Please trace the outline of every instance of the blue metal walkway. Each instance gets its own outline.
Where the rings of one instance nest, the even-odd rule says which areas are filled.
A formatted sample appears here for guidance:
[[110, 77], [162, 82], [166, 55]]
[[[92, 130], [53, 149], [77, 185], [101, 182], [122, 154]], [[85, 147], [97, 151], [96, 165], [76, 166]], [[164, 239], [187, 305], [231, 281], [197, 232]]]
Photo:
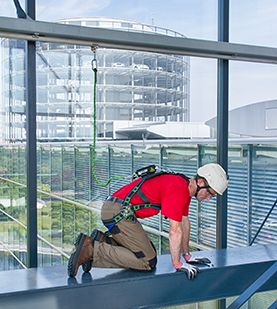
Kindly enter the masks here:
[[[195, 280], [189, 282], [184, 273], [176, 273], [171, 264], [169, 255], [159, 256], [156, 270], [152, 272], [140, 272], [118, 269], [94, 269], [88, 274], [82, 273], [80, 268], [76, 279], [67, 277], [66, 266], [55, 266], [46, 268], [6, 271], [0, 272], [0, 309], [24, 309], [37, 308], [41, 309], [98, 308], [110, 308], [114, 309], [133, 308], [153, 308], [162, 306], [196, 302], [227, 297], [241, 294], [244, 290], [273, 264], [277, 259], [277, 244], [263, 246], [258, 246], [220, 250], [201, 251], [196, 255], [208, 257], [214, 263], [212, 268], [203, 268]], [[275, 274], [259, 291], [277, 290], [277, 274]]]

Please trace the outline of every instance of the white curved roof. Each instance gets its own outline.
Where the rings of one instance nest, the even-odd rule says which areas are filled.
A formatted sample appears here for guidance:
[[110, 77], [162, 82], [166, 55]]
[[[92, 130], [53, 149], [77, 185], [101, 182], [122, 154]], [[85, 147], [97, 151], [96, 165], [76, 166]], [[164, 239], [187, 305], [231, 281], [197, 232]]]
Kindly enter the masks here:
[[69, 18], [58, 21], [61, 23], [70, 24], [76, 24], [84, 26], [105, 28], [121, 30], [139, 32], [146, 33], [144, 32], [155, 33], [169, 36], [178, 37], [184, 37], [184, 35], [175, 31], [165, 28], [133, 21], [126, 20], [107, 17], [78, 17], [74, 18]]

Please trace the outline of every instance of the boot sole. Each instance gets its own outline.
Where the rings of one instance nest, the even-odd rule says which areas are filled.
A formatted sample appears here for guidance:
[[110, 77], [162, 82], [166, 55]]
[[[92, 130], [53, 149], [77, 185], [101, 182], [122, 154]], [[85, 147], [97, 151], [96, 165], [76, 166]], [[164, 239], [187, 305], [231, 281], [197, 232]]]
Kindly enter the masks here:
[[71, 255], [68, 262], [68, 276], [73, 277], [75, 277], [77, 273], [78, 269], [78, 267], [76, 271], [76, 263], [77, 265], [79, 255], [86, 237], [83, 233], [79, 234], [75, 242], [75, 246], [76, 246], [75, 250]]
[[[89, 262], [84, 263], [81, 265], [84, 272], [87, 273], [91, 270], [92, 266], [92, 261], [87, 261]], [[91, 234], [90, 236], [94, 239], [93, 240], [99, 241], [97, 240], [99, 240], [101, 236], [101, 232], [96, 229], [94, 229]]]
[[86, 273], [90, 272], [90, 271], [92, 267], [92, 263], [93, 262], [89, 261], [85, 263], [84, 263], [81, 265], [84, 272]]

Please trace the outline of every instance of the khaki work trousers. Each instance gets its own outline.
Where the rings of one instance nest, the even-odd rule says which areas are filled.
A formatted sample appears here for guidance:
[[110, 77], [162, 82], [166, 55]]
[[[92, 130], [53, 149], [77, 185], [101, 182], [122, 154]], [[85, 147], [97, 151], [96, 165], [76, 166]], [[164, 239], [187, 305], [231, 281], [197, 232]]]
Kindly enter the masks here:
[[[130, 220], [122, 219], [111, 232], [111, 233], [114, 240], [111, 245], [106, 242], [101, 242], [95, 241], [92, 267], [115, 268], [129, 268], [139, 270], [144, 270], [148, 271], [154, 268], [156, 265], [157, 258], [155, 249], [147, 235], [138, 221], [134, 222]], [[121, 204], [110, 201], [105, 201], [102, 208], [101, 215], [102, 220], [106, 220], [111, 219], [121, 211]]]

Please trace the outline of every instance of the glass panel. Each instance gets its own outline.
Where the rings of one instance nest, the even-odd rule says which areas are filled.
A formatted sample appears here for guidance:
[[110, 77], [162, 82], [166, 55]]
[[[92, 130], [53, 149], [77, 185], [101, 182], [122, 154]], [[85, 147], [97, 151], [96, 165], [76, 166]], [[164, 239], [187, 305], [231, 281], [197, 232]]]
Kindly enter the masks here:
[[[0, 18], [1, 16], [8, 17], [17, 17], [16, 10], [16, 8], [14, 4], [14, 1], [4, 0], [2, 0], [1, 3]], [[24, 8], [25, 4], [25, 0], [20, 0], [20, 2], [23, 8]]]
[[246, 1], [232, 0], [230, 3], [230, 42], [256, 45], [277, 47], [277, 43], [276, 36], [277, 32], [276, 9], [276, 1], [274, 0], [257, 1], [247, 0]]
[[228, 247], [243, 246], [248, 245], [249, 237], [249, 230], [251, 214], [250, 212], [249, 203], [250, 185], [248, 172], [249, 166], [249, 150], [247, 145], [232, 145], [229, 148], [228, 157], [229, 155], [228, 168], [229, 181], [228, 186], [228, 233], [227, 237], [228, 243]]
[[[213, 309], [217, 307], [217, 305], [216, 300], [210, 300], [212, 301], [208, 301], [197, 303], [188, 304], [176, 305], [172, 306], [160, 307], [160, 309], [166, 309], [164, 308], [171, 309]], [[247, 308], [243, 308], [241, 309], [245, 309]]]
[[[270, 307], [277, 299], [277, 292], [276, 290], [274, 291], [265, 292], [261, 293], [257, 293], [251, 297], [249, 301], [248, 302], [249, 306], [251, 309], [266, 308], [270, 308]], [[276, 303], [275, 304], [276, 306]]]
[[[91, 178], [90, 163], [90, 145], [76, 147], [75, 145], [59, 146], [54, 143], [52, 144], [39, 144], [38, 149], [38, 185], [41, 189], [39, 191], [38, 224], [39, 234], [42, 240], [39, 243], [39, 265], [43, 266], [66, 263], [68, 255], [72, 248], [72, 243], [76, 237], [81, 231], [89, 235], [95, 227], [100, 227], [99, 210], [97, 212], [97, 201], [91, 199], [92, 188], [90, 180]], [[91, 210], [85, 208], [88, 203], [90, 201]]]
[[267, 215], [271, 212], [269, 217], [265, 222], [254, 243], [262, 244], [275, 243], [277, 236], [277, 208], [272, 208], [276, 200], [277, 169], [277, 149], [276, 145], [256, 145], [253, 150], [254, 154], [253, 163], [253, 170], [252, 179], [253, 183], [252, 202], [251, 208], [252, 212], [251, 239], [253, 239], [264, 220]]
[[277, 130], [272, 121], [272, 117], [274, 114], [277, 107], [277, 103], [276, 99], [277, 93], [275, 85], [277, 81], [277, 68], [275, 65], [265, 64], [235, 62], [231, 61], [230, 64], [230, 114], [229, 125], [230, 131], [229, 135], [234, 137], [265, 137], [276, 136]]
[[[99, 48], [96, 52], [97, 68], [96, 104], [97, 116], [97, 122], [96, 126], [98, 139], [133, 139], [167, 137], [174, 137], [178, 130], [174, 129], [173, 123], [189, 121], [190, 109], [189, 82], [190, 74], [188, 57], [131, 51], [104, 49]], [[79, 46], [42, 43], [38, 43], [37, 49], [38, 117], [38, 140], [53, 141], [67, 141], [72, 140], [85, 141], [91, 141], [93, 135], [94, 75], [91, 66], [94, 55], [89, 47]], [[148, 130], [145, 124], [150, 121], [164, 124], [165, 120], [172, 123], [168, 131], [165, 125], [156, 129]], [[179, 134], [186, 134], [184, 127]], [[186, 133], [190, 136], [195, 133]]]
[[[96, 183], [92, 187], [92, 197], [89, 198], [90, 187], [86, 180], [92, 177], [91, 171], [86, 171], [87, 152], [90, 146], [76, 144], [74, 147], [63, 147], [49, 144], [38, 146], [38, 182], [40, 189], [38, 195], [38, 220], [39, 234], [43, 239], [39, 243], [39, 265], [49, 265], [66, 262], [66, 256], [57, 251], [54, 246], [68, 254], [71, 249], [73, 240], [80, 231], [88, 233], [95, 227], [104, 228], [99, 219], [99, 211], [103, 200], [108, 194], [105, 188]], [[275, 197], [271, 187], [276, 179], [276, 146], [270, 145], [260, 145], [254, 147], [246, 145], [231, 145], [229, 149], [229, 171], [230, 181], [228, 195], [228, 247], [246, 245], [254, 236], [263, 219], [273, 205]], [[140, 166], [161, 160], [165, 166], [177, 171], [184, 172], [189, 176], [193, 176], [196, 172], [199, 154], [202, 163], [211, 162], [215, 157], [216, 145], [202, 145], [188, 144], [184, 146], [176, 145], [169, 145], [164, 148], [151, 143], [147, 148], [138, 145], [130, 147], [122, 146], [115, 147], [109, 150], [110, 155], [107, 159], [108, 147], [97, 148], [97, 173], [106, 180], [105, 172], [99, 163], [103, 160], [105, 168], [110, 161], [110, 176], [126, 176], [126, 178], [111, 183], [112, 191], [129, 180], [132, 166]], [[190, 210], [191, 228], [191, 242], [192, 250], [201, 248], [215, 247], [215, 201], [211, 200], [200, 205], [193, 199]], [[1, 232], [8, 243], [22, 250], [26, 250], [26, 233], [24, 229], [18, 233], [18, 229], [14, 228], [13, 222], [2, 216]], [[1, 146], [2, 169], [7, 171], [8, 175], [20, 171], [15, 162], [20, 162], [20, 167], [24, 166], [20, 160], [24, 158], [24, 152], [17, 148], [15, 152], [12, 147]], [[11, 203], [11, 213], [17, 215], [17, 219], [25, 223], [25, 211], [17, 213], [14, 196], [25, 196], [25, 188], [19, 189], [17, 185], [4, 182], [1, 177], [1, 195], [10, 199], [3, 199], [2, 204], [7, 200]], [[277, 238], [275, 224], [277, 220], [275, 209], [255, 242], [260, 244], [275, 243]], [[157, 231], [169, 232], [168, 220], [156, 216], [142, 221], [143, 224], [149, 226]], [[152, 234], [151, 239], [157, 245], [158, 253], [168, 253], [168, 238]], [[253, 176], [252, 180], [253, 187], [249, 186], [252, 182], [248, 177], [249, 155], [250, 148], [253, 148]], [[23, 181], [18, 177], [25, 174], [21, 172], [12, 179]], [[90, 205], [91, 211], [82, 209], [82, 205]], [[264, 200], [259, 199], [266, 190], [267, 194]], [[84, 174], [78, 171], [79, 164], [84, 170]], [[19, 251], [20, 258], [24, 260], [25, 256]], [[51, 248], [45, 241], [51, 242]], [[5, 212], [8, 207], [1, 207]], [[252, 200], [249, 208], [247, 204]], [[131, 152], [134, 159], [131, 161]], [[247, 195], [252, 191], [252, 195]]]
[[[229, 169], [230, 183], [228, 193], [229, 202], [228, 207], [228, 242], [230, 246], [241, 245], [247, 245], [251, 242], [266, 216], [270, 210], [276, 198], [275, 192], [273, 189], [274, 185], [277, 181], [276, 164], [276, 139], [272, 143], [258, 146], [254, 145], [247, 145], [229, 148]], [[273, 119], [274, 113], [277, 108], [276, 93], [276, 66], [262, 64], [230, 62], [230, 93], [229, 136], [243, 138], [259, 138], [259, 139], [276, 137], [276, 130]], [[259, 234], [255, 242], [264, 244], [273, 242], [276, 236], [272, 222], [276, 221], [276, 210], [273, 211]]]
[[[198, 134], [202, 137], [210, 137], [210, 134], [213, 134], [215, 129], [216, 123], [210, 123], [212, 118], [216, 116], [217, 110], [217, 61], [213, 59], [206, 59], [202, 58], [190, 57], [190, 87], [189, 91], [190, 99], [190, 121], [198, 124], [198, 130], [202, 133]], [[204, 123], [210, 127], [207, 133], [207, 127], [204, 126]]]
[[[264, 292], [256, 293], [244, 304], [239, 308], [246, 309], [255, 309], [266, 308], [270, 308], [270, 304], [271, 306], [277, 298], [277, 291], [267, 291], [269, 292]], [[231, 297], [226, 299], [226, 306], [230, 306], [237, 298], [238, 296], [234, 297]]]
[[109, 153], [110, 157], [109, 164], [109, 169], [110, 177], [113, 177], [113, 181], [110, 184], [109, 189], [109, 193], [113, 194], [112, 193], [117, 190], [122, 186], [130, 182], [131, 178], [131, 176], [134, 171], [132, 171], [133, 155], [132, 149], [131, 149], [130, 145], [126, 145], [125, 148], [123, 145], [118, 147], [114, 146], [115, 147], [109, 147]]
[[[47, 20], [56, 21], [61, 19], [72, 24], [85, 26], [96, 27], [111, 28], [129, 31], [142, 32], [154, 32], [167, 35], [178, 36], [181, 34], [188, 37], [211, 39], [215, 40], [217, 37], [217, 0], [200, 1], [178, 0], [172, 2], [162, 1], [142, 1], [134, 2], [126, 0], [118, 2], [108, 1], [104, 1], [97, 3], [89, 1], [85, 1], [84, 5], [77, 7], [65, 0], [57, 2], [51, 0], [46, 3], [44, 0], [37, 0], [37, 20]], [[92, 16], [81, 18], [68, 18], [72, 16]], [[95, 16], [108, 16], [111, 18], [101, 17], [92, 17]], [[120, 64], [123, 62], [115, 62]]]
[[[203, 245], [210, 247], [215, 248], [216, 240], [216, 197], [207, 201], [201, 202], [199, 209], [195, 211], [195, 217], [199, 219], [198, 226], [199, 231], [196, 235], [198, 236], [197, 242]], [[212, 162], [216, 162], [216, 149], [215, 145], [201, 145], [200, 152], [201, 155], [199, 165], [203, 165]]]
[[24, 267], [26, 263], [26, 186], [25, 129], [25, 92], [24, 51], [25, 41], [2, 39], [0, 38], [0, 131], [0, 215], [0, 251], [1, 269], [5, 270]]

